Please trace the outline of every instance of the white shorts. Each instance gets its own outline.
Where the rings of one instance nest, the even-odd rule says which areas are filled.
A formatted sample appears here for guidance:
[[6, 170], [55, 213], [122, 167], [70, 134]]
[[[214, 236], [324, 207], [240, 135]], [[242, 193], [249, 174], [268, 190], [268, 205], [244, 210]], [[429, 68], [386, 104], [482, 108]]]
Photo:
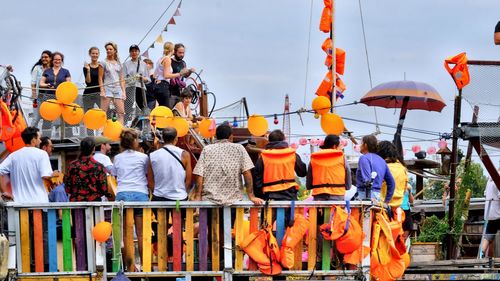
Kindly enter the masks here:
[[122, 99], [123, 99], [122, 95], [122, 91], [121, 88], [111, 88], [105, 87], [105, 97], [109, 98]]

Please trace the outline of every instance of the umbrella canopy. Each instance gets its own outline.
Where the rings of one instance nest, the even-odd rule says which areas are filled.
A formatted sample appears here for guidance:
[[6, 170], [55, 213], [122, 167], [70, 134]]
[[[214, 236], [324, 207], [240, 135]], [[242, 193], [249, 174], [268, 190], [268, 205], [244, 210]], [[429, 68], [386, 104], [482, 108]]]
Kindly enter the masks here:
[[381, 84], [370, 90], [360, 101], [360, 102], [370, 106], [377, 106], [387, 108], [403, 108], [404, 99], [408, 97], [407, 109], [413, 110], [414, 109], [440, 112], [446, 104], [437, 91], [431, 86], [425, 83], [412, 81], [394, 81]]

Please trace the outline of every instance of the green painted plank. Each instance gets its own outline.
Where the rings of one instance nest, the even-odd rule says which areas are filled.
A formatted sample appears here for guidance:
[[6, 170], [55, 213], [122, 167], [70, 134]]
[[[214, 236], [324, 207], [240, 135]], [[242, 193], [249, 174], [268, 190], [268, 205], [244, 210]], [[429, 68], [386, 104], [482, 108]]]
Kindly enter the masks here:
[[[322, 239], [322, 270], [330, 270], [331, 258], [331, 254], [330, 256], [331, 250], [331, 242], [328, 240]], [[330, 208], [325, 208], [323, 209], [324, 213], [324, 223], [328, 223], [330, 218]]]
[[121, 244], [121, 230], [120, 217], [120, 213], [118, 208], [113, 208], [112, 215], [112, 224], [113, 248], [112, 269], [113, 272], [117, 272], [120, 268], [120, 264]]
[[62, 211], [62, 215], [63, 247], [63, 270], [66, 271], [73, 271], [72, 253], [72, 249], [71, 226], [71, 210], [69, 209], [63, 209]]

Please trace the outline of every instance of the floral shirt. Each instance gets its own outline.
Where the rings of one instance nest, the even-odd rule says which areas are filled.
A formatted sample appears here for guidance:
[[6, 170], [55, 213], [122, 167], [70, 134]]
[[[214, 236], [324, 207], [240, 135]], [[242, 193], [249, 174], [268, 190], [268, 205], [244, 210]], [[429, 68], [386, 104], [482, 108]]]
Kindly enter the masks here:
[[70, 202], [83, 202], [100, 201], [100, 197], [108, 195], [107, 188], [107, 183], [106, 172], [104, 166], [96, 161], [93, 157], [83, 156], [69, 163], [68, 172], [64, 181], [66, 191], [70, 198]]
[[239, 144], [231, 143], [226, 140], [222, 140], [214, 144], [209, 145], [204, 148], [193, 171], [193, 174], [203, 177], [202, 200], [208, 200], [214, 203], [226, 205], [232, 204], [236, 201], [242, 200], [243, 194], [242, 173], [246, 171], [251, 170], [254, 166], [247, 152], [243, 146]]

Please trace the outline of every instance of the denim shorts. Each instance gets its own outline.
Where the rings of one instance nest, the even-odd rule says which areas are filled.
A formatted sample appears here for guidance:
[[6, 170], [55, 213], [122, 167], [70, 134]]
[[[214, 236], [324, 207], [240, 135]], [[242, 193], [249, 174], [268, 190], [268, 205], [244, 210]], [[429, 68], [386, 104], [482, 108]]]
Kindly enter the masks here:
[[105, 87], [105, 96], [106, 98], [123, 99], [122, 95], [122, 91], [121, 88], [115, 88]]
[[[379, 203], [381, 201], [381, 197], [380, 192], [379, 192], [372, 190], [370, 193], [372, 201], [374, 201], [377, 203]], [[358, 198], [361, 200], [367, 200], [366, 195], [366, 191], [364, 190], [358, 190]]]
[[[148, 202], [149, 200], [149, 196], [145, 193], [129, 191], [124, 191], [126, 192], [118, 192], [116, 196], [115, 201], [134, 202]], [[142, 209], [138, 208], [139, 209], [134, 209], [134, 215], [138, 216], [142, 216]]]

